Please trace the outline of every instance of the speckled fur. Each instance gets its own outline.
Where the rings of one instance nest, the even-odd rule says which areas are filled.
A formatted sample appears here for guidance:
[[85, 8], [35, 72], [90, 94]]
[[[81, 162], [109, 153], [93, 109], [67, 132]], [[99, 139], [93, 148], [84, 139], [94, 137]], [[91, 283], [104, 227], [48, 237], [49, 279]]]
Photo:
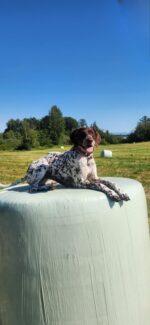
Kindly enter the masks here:
[[[26, 177], [27, 181], [30, 185], [30, 192], [34, 192], [48, 190], [53, 188], [53, 181], [60, 183], [67, 187], [80, 188], [90, 189], [99, 191], [103, 192], [110, 198], [115, 201], [129, 200], [128, 195], [120, 190], [117, 185], [111, 182], [102, 179], [97, 176], [97, 170], [94, 158], [92, 153], [88, 155], [80, 149], [79, 145], [85, 142], [86, 138], [90, 140], [93, 147], [95, 146], [96, 142], [94, 135], [88, 137], [88, 130], [91, 130], [85, 128], [86, 132], [85, 138], [80, 141], [80, 129], [76, 130], [76, 134], [78, 135], [79, 139], [78, 143], [73, 140], [75, 143], [74, 147], [70, 150], [63, 153], [55, 152], [51, 152], [44, 157], [36, 161], [32, 162], [28, 169]], [[52, 180], [50, 184], [49, 180]]]
[[128, 195], [120, 190], [116, 184], [109, 181], [103, 180], [97, 176], [97, 170], [95, 162], [93, 155], [94, 146], [100, 143], [100, 137], [98, 133], [94, 130], [90, 128], [80, 128], [73, 131], [71, 135], [71, 140], [74, 146], [70, 150], [63, 153], [57, 152], [50, 152], [45, 156], [31, 163], [24, 178], [21, 179], [10, 185], [16, 185], [26, 180], [30, 186], [29, 189], [30, 193], [41, 191], [46, 191], [54, 188], [54, 182], [58, 182], [66, 187], [70, 187], [82, 189], [90, 189], [103, 192], [113, 201], [121, 201], [123, 200], [128, 201], [129, 199]]

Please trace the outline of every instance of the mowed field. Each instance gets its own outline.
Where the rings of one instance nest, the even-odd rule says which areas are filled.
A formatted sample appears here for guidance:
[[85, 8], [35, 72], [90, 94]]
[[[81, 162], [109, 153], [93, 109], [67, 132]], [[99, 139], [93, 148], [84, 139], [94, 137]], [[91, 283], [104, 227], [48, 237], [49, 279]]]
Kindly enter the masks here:
[[[145, 143], [111, 145], [97, 147], [94, 152], [94, 155], [96, 162], [99, 176], [111, 176], [126, 177], [135, 179], [141, 182], [145, 190], [147, 200], [149, 215], [150, 218], [150, 142], [144, 142]], [[32, 160], [35, 160], [44, 155], [50, 151], [61, 151], [70, 149], [66, 146], [63, 150], [58, 147], [51, 148], [53, 149], [26, 151], [17, 151], [13, 152], [3, 151], [0, 152], [0, 183], [8, 183], [14, 181], [19, 178], [24, 176], [26, 172], [28, 166]], [[112, 150], [113, 156], [112, 158], [100, 158], [100, 152], [105, 149], [109, 149]]]

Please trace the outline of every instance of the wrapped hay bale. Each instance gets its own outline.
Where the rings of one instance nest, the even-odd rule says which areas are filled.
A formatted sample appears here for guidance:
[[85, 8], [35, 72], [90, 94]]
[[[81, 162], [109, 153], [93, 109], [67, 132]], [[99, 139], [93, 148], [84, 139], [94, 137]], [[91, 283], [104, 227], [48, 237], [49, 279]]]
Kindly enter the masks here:
[[0, 324], [11, 325], [91, 325], [140, 325], [150, 325], [150, 247], [145, 196], [141, 184], [133, 180], [117, 178], [108, 178], [114, 181], [129, 194], [131, 201], [125, 202], [121, 204], [112, 202], [102, 193], [90, 190], [65, 189], [60, 187], [52, 192], [31, 194], [27, 192], [28, 186], [14, 187], [0, 193]]
[[102, 150], [101, 153], [101, 157], [106, 158], [112, 158], [112, 151], [110, 150]]

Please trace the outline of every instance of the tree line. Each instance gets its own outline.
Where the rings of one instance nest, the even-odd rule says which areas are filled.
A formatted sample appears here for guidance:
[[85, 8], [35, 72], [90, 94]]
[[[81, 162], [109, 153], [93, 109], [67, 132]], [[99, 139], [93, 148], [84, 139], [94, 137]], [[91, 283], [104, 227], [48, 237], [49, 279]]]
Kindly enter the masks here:
[[[70, 134], [75, 128], [88, 126], [86, 120], [82, 117], [78, 122], [75, 118], [69, 117], [64, 117], [61, 110], [56, 106], [52, 106], [48, 114], [40, 119], [34, 117], [21, 119], [10, 119], [7, 123], [6, 128], [3, 133], [0, 134], [0, 150], [27, 150], [44, 147], [46, 148], [51, 147], [55, 145], [66, 145], [70, 144]], [[102, 144], [127, 142], [146, 141], [150, 140], [150, 118], [144, 116], [138, 123], [136, 128], [126, 139], [122, 136], [117, 136], [113, 135], [108, 131], [104, 131], [94, 122], [89, 126], [94, 128], [100, 133], [102, 140]]]
[[143, 116], [139, 121], [136, 126], [135, 130], [128, 135], [127, 140], [130, 143], [135, 142], [150, 141], [150, 118], [146, 116]]

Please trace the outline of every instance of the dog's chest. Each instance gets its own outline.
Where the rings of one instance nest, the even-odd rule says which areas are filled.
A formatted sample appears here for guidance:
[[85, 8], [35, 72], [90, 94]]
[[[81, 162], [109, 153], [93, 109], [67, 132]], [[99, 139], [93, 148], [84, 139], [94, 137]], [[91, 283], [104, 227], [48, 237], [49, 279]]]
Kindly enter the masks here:
[[87, 174], [92, 173], [92, 172], [95, 167], [95, 163], [93, 157], [82, 157], [79, 161], [79, 165], [82, 171], [83, 169], [87, 171]]

